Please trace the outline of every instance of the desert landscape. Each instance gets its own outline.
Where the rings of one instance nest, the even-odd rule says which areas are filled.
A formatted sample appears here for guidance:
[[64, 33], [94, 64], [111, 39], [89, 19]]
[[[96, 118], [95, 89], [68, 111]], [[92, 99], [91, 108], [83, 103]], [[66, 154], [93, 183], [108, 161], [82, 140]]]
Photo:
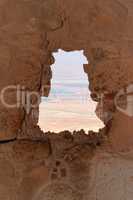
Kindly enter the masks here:
[[38, 124], [44, 132], [50, 131], [58, 133], [64, 130], [68, 130], [72, 132], [78, 130], [84, 129], [87, 134], [89, 130], [92, 130], [98, 132], [100, 128], [104, 128], [104, 125], [100, 119], [96, 115], [95, 110], [96, 112], [97, 103], [91, 99], [90, 95], [88, 79], [86, 73], [84, 72], [83, 65], [88, 63], [87, 59], [84, 55], [84, 51], [78, 51], [66, 52], [62, 50], [58, 50], [58, 52], [53, 55], [55, 59], [55, 63], [51, 66], [52, 72], [51, 89], [48, 97], [43, 97], [39, 109], [39, 122]]

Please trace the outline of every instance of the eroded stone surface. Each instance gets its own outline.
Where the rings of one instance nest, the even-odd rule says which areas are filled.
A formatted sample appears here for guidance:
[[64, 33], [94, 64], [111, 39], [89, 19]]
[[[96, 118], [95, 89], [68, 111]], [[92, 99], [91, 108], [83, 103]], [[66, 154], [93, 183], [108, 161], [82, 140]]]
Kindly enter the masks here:
[[[0, 17], [0, 38], [1, 42], [0, 51], [0, 73], [2, 77], [0, 83], [0, 89], [10, 85], [19, 85], [32, 93], [32, 91], [39, 93], [41, 92], [42, 85], [45, 85], [43, 95], [48, 95], [51, 75], [50, 65], [53, 61], [51, 53], [59, 48], [66, 50], [84, 49], [90, 64], [85, 66], [85, 70], [89, 76], [90, 88], [93, 94], [98, 94], [105, 93], [109, 95], [115, 94], [120, 89], [132, 82], [133, 73], [132, 66], [132, 20], [132, 4], [128, 1], [110, 1], [104, 2], [103, 0], [75, 1], [71, 1], [69, 0], [65, 3], [59, 0], [53, 1], [54, 0], [47, 1], [41, 0], [37, 1], [24, 1], [16, 0], [11, 3], [7, 0], [3, 0], [0, 5], [1, 12]], [[0, 135], [1, 139], [8, 139], [15, 138], [18, 133], [23, 132], [28, 132], [30, 128], [34, 131], [37, 121], [34, 121], [32, 112], [38, 113], [38, 108], [27, 111], [24, 105], [18, 108], [14, 108], [10, 109], [6, 107], [1, 103], [0, 107], [1, 113], [1, 122], [0, 126], [1, 133]], [[7, 92], [5, 96], [6, 102], [12, 104], [16, 103], [16, 98], [15, 91], [12, 89]], [[38, 100], [32, 98], [32, 102], [36, 102]], [[105, 108], [106, 112], [108, 113], [108, 108]], [[38, 119], [38, 114], [36, 114], [36, 118]], [[80, 27], [82, 31], [78, 31]], [[108, 107], [106, 103], [104, 107]]]
[[[65, 200], [87, 200], [85, 199], [102, 200], [106, 199], [113, 200], [123, 200], [127, 199], [128, 200], [132, 199], [132, 188], [133, 156], [132, 151], [128, 152], [120, 152], [112, 150], [111, 146], [107, 142], [97, 146], [89, 141], [85, 135], [86, 141], [81, 139], [77, 142], [73, 137], [73, 141], [68, 138], [64, 138], [63, 134], [56, 138], [62, 140], [63, 147], [51, 151], [51, 146], [53, 147], [57, 146], [57, 141], [51, 139], [51, 145], [50, 145], [48, 141], [38, 141], [22, 140], [16, 141], [6, 144], [0, 144], [0, 167], [1, 171], [0, 188], [0, 195], [1, 199], [22, 200], [20, 199], [33, 200], [58, 200], [56, 199]], [[69, 148], [67, 144], [69, 141]]]
[[[31, 92], [36, 92], [40, 97], [41, 95], [48, 96], [50, 87], [50, 81], [52, 76], [50, 66], [53, 62], [52, 53], [59, 48], [66, 50], [75, 50], [84, 49], [86, 56], [90, 62], [89, 65], [85, 65], [84, 68], [89, 77], [91, 94], [92, 98], [98, 102], [100, 94], [104, 94], [103, 99], [102, 115], [99, 115], [101, 108], [99, 103], [97, 107], [97, 115], [103, 120], [106, 125], [106, 132], [109, 136], [104, 137], [102, 146], [100, 147], [99, 139], [93, 135], [91, 138], [83, 134], [75, 136], [65, 134], [61, 135], [50, 134], [44, 135], [37, 125], [39, 101], [32, 96], [31, 101], [37, 104], [36, 108], [28, 109], [24, 104], [18, 107], [10, 108], [6, 106], [0, 101], [0, 142], [0, 183], [0, 199], [5, 200], [73, 200], [84, 200], [88, 199], [97, 200], [102, 200], [106, 199], [113, 200], [128, 200], [132, 199], [132, 150], [133, 146], [132, 127], [132, 118], [122, 113], [117, 111], [114, 101], [115, 96], [119, 90], [128, 86], [133, 80], [132, 56], [133, 42], [133, 15], [132, 11], [133, 7], [133, 3], [129, 0], [72, 0], [63, 1], [61, 0], [16, 0], [12, 1], [8, 0], [1, 0], [0, 7], [0, 90], [10, 85], [19, 86], [23, 90]], [[5, 99], [7, 104], [16, 104], [16, 92], [13, 88], [6, 92]]]

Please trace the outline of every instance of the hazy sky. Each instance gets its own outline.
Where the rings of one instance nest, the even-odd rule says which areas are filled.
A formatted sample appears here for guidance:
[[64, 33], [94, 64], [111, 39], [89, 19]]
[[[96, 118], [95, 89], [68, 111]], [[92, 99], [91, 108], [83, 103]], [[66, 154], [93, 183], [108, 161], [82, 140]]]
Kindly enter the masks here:
[[53, 53], [53, 55], [56, 61], [56, 63], [52, 65], [53, 77], [53, 82], [56, 81], [69, 79], [74, 81], [77, 80], [82, 80], [88, 83], [87, 76], [84, 72], [82, 68], [83, 64], [87, 64], [88, 63], [87, 58], [83, 55], [83, 51], [78, 51], [66, 52], [62, 50], [59, 49], [57, 53]]
[[89, 94], [88, 85], [88, 79], [83, 69], [83, 64], [87, 64], [88, 62], [82, 51], [66, 52], [62, 50], [57, 50], [59, 51], [53, 54], [55, 59], [55, 63], [51, 66], [53, 74], [51, 89], [50, 94], [48, 98], [43, 98], [40, 108], [39, 124], [41, 128], [45, 131], [51, 131], [58, 132], [64, 130], [71, 130], [69, 131], [78, 130], [84, 128], [86, 131], [91, 130], [97, 130], [103, 126], [102, 122], [97, 118], [95, 113], [96, 103], [92, 101]]

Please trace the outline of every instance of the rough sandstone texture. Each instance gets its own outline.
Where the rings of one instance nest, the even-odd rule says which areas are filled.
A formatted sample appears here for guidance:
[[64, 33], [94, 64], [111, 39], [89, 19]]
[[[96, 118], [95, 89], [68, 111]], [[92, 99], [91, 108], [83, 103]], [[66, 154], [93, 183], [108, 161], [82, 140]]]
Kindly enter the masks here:
[[[132, 55], [133, 47], [133, 3], [129, 0], [69, 0], [65, 1], [59, 0], [0, 0], [0, 90], [8, 86], [18, 86], [22, 91], [35, 92], [39, 95], [38, 101], [33, 94], [30, 101], [37, 104], [37, 108], [29, 108], [27, 111], [27, 102], [16, 107], [10, 108], [6, 106], [0, 100], [0, 199], [5, 200], [107, 200], [131, 200], [133, 195], [133, 125], [132, 127], [133, 118], [128, 116], [123, 113], [118, 111], [114, 103], [114, 99], [119, 90], [126, 87], [133, 82], [133, 59]], [[90, 83], [91, 96], [95, 101], [99, 102], [96, 110], [97, 114], [105, 123], [105, 129], [99, 131], [99, 134], [91, 133], [89, 137], [81, 131], [75, 135], [71, 135], [68, 131], [58, 135], [51, 133], [44, 134], [37, 125], [38, 117], [38, 108], [41, 95], [48, 96], [50, 88], [50, 81], [52, 76], [50, 66], [54, 61], [51, 53], [60, 48], [67, 51], [83, 49], [90, 63], [84, 66], [85, 71], [88, 75]], [[16, 91], [13, 87], [5, 92], [4, 98], [7, 104], [17, 104]], [[126, 107], [125, 97], [123, 97], [119, 105]], [[104, 93], [102, 108], [99, 98]], [[102, 115], [98, 114], [103, 110]]]

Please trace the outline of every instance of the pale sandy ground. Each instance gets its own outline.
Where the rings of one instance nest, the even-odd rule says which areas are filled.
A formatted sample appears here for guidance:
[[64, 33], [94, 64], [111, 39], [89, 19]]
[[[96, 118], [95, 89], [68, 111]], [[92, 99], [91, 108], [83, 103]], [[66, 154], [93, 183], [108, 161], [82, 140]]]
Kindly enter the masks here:
[[51, 131], [58, 132], [64, 130], [71, 130], [69, 131], [84, 129], [87, 133], [89, 129], [90, 130], [98, 131], [98, 129], [103, 127], [103, 123], [97, 118], [94, 112], [95, 110], [96, 104], [92, 102], [89, 102], [89, 104], [79, 102], [71, 101], [73, 102], [68, 101], [64, 101], [62, 102], [54, 102], [56, 103], [45, 102], [41, 103], [40, 107], [39, 126], [45, 131]]

